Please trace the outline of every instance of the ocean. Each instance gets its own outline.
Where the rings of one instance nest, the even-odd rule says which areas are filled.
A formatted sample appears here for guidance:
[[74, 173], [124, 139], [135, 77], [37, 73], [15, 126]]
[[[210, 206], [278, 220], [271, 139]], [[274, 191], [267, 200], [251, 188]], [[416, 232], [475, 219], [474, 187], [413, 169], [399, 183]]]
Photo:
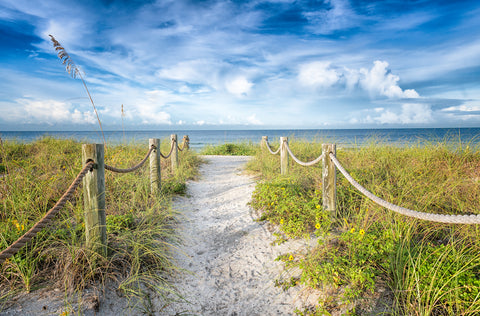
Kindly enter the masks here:
[[[247, 142], [260, 143], [262, 136], [268, 136], [270, 144], [276, 144], [281, 136], [289, 137], [289, 139], [312, 141], [327, 143], [335, 143], [339, 146], [348, 147], [361, 146], [374, 140], [385, 142], [401, 146], [412, 143], [427, 143], [443, 141], [448, 141], [456, 145], [460, 143], [475, 146], [480, 143], [480, 128], [405, 128], [401, 129], [290, 129], [282, 130], [278, 129], [264, 130], [198, 130], [144, 131], [105, 131], [106, 144], [113, 145], [136, 143], [147, 143], [149, 138], [158, 138], [163, 139], [168, 138], [172, 134], [177, 134], [180, 142], [184, 135], [188, 135], [190, 140], [190, 147], [197, 151], [208, 145], [215, 145], [236, 142]], [[2, 139], [7, 140], [28, 143], [46, 136], [63, 139], [72, 139], [85, 143], [103, 143], [101, 133], [96, 131], [4, 131], [0, 133]]]

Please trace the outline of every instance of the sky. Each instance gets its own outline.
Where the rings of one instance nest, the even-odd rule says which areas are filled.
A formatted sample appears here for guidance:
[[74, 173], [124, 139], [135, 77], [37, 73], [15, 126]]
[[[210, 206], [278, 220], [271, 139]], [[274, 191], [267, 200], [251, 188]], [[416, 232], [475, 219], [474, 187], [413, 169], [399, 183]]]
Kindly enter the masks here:
[[98, 128], [98, 122], [82, 80], [68, 74], [52, 44], [50, 34], [61, 44], [77, 67], [91, 95], [104, 130], [143, 130], [312, 128], [317, 129], [354, 128], [480, 127], [480, 1], [365, 1], [331, 0], [322, 1], [258, 0], [249, 1], [125, 0], [1, 0], [0, 5], [0, 130], [90, 130]]

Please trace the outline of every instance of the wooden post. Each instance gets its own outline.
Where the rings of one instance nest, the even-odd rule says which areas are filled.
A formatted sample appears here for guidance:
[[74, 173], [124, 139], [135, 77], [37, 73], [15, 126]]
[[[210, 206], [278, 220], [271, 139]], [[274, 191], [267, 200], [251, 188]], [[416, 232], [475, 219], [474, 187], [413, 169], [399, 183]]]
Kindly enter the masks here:
[[288, 174], [288, 166], [289, 158], [287, 150], [288, 140], [288, 138], [286, 137], [280, 137], [280, 148], [281, 171], [281, 175], [285, 175]]
[[156, 195], [159, 191], [161, 187], [161, 175], [160, 152], [160, 139], [149, 139], [149, 150], [153, 145], [156, 148], [151, 152], [149, 157], [150, 161], [150, 181], [151, 191], [152, 195]]
[[322, 144], [323, 161], [322, 178], [323, 204], [324, 209], [332, 212], [336, 212], [336, 168], [334, 164], [331, 160], [329, 156], [330, 152], [334, 154], [332, 155], [336, 155], [336, 144]]
[[178, 156], [177, 139], [177, 135], [175, 134], [171, 134], [171, 145], [173, 146], [173, 150], [171, 156], [171, 160], [172, 174], [173, 172], [174, 174], [178, 167]]
[[187, 149], [188, 151], [189, 147], [189, 137], [188, 135], [184, 135], [183, 138], [183, 150]]
[[261, 148], [264, 147], [266, 148], [268, 140], [268, 136], [262, 136], [261, 147]]
[[106, 221], [105, 206], [105, 183], [104, 160], [104, 144], [83, 144], [82, 149], [82, 163], [84, 164], [89, 161], [93, 161], [94, 165], [93, 169], [87, 173], [83, 179], [84, 197], [84, 205], [85, 209], [84, 213], [85, 219], [86, 239], [87, 247], [105, 256], [107, 255]]

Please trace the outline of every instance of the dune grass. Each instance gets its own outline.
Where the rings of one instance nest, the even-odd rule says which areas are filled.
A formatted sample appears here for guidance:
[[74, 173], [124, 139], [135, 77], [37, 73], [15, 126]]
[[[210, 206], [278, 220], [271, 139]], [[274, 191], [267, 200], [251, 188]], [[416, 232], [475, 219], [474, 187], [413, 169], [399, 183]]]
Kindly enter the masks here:
[[[379, 207], [356, 191], [341, 174], [337, 174], [337, 214], [330, 214], [321, 208], [321, 165], [303, 167], [290, 161], [289, 176], [280, 176], [279, 157], [262, 150], [249, 165], [250, 169], [260, 174], [262, 179], [253, 195], [252, 206], [262, 213], [261, 220], [267, 220], [279, 226], [286, 238], [293, 238], [318, 236], [318, 246], [307, 254], [290, 254], [280, 258], [289, 267], [294, 266], [302, 269], [302, 275], [298, 281], [312, 288], [323, 290], [327, 295], [319, 301], [316, 310], [296, 311], [301, 315], [323, 315], [339, 311], [352, 314], [364, 314], [376, 304], [394, 306], [385, 309], [391, 314], [406, 315], [477, 315], [480, 308], [480, 272], [479, 231], [475, 225], [438, 224], [405, 217]], [[480, 148], [447, 140], [438, 143], [414, 144], [398, 147], [376, 140], [365, 146], [337, 149], [337, 158], [356, 180], [376, 195], [395, 204], [423, 212], [447, 214], [480, 214]], [[313, 160], [321, 154], [321, 142], [309, 143], [290, 140], [290, 147], [297, 157], [305, 161]], [[389, 295], [380, 294], [386, 288]]]
[[203, 148], [200, 152], [200, 154], [205, 155], [214, 155], [237, 156], [250, 156], [255, 155], [260, 148], [260, 146], [251, 142], [238, 142], [236, 143], [228, 143], [216, 145], [208, 145]]
[[[33, 291], [40, 288], [59, 288], [65, 292], [66, 297], [73, 293], [79, 293], [87, 287], [94, 287], [101, 291], [111, 280], [132, 302], [132, 308], [148, 309], [149, 296], [152, 291], [164, 297], [165, 305], [175, 291], [165, 277], [175, 272], [176, 268], [172, 258], [172, 251], [180, 241], [174, 229], [176, 214], [169, 204], [172, 194], [184, 192], [186, 179], [196, 176], [199, 159], [192, 151], [180, 152], [179, 169], [173, 175], [169, 160], [161, 159], [163, 191], [157, 197], [150, 194], [148, 164], [133, 173], [119, 174], [106, 171], [106, 200], [108, 255], [104, 257], [89, 250], [85, 244], [82, 186], [78, 189], [74, 197], [55, 218], [54, 222], [41, 232], [19, 252], [0, 266], [0, 311], [15, 294]], [[4, 142], [1, 151], [1, 162], [7, 173], [0, 181], [0, 249], [4, 249], [26, 231], [52, 207], [81, 169], [81, 144], [71, 140], [59, 140], [47, 137], [30, 144]], [[130, 167], [142, 159], [148, 150], [148, 144], [132, 144], [125, 146], [110, 147], [104, 163], [121, 168]], [[161, 152], [168, 152], [168, 142], [164, 141]]]

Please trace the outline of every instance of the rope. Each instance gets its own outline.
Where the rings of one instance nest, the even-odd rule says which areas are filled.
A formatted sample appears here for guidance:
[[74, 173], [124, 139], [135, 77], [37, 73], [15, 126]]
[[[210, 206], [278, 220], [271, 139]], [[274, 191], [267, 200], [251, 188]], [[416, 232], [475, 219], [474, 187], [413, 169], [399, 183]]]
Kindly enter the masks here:
[[146, 161], [149, 157], [152, 151], [156, 149], [156, 148], [153, 144], [150, 149], [147, 153], [144, 159], [138, 164], [130, 168], [126, 169], [121, 169], [105, 164], [105, 169], [113, 172], [120, 173], [128, 173], [136, 170], [140, 168]]
[[160, 156], [165, 159], [169, 158], [173, 151], [174, 147], [176, 143], [177, 142], [172, 142], [171, 148], [169, 154], [165, 156], [160, 152]]
[[182, 152], [185, 148], [185, 143], [184, 141], [182, 148], [179, 147], [177, 143], [177, 149]]
[[279, 146], [279, 147], [274, 153], [270, 147], [268, 140], [265, 140], [265, 143], [267, 148], [272, 155], [275, 155], [279, 153], [281, 148], [281, 146]]
[[289, 154], [293, 159], [294, 161], [303, 166], [310, 166], [315, 164], [319, 162], [323, 159], [324, 155], [323, 153], [317, 158], [312, 161], [308, 162], [303, 162], [298, 159], [292, 152], [289, 146], [288, 147], [288, 143], [286, 143], [286, 148]]
[[340, 171], [345, 177], [352, 185], [366, 196], [376, 203], [390, 210], [403, 215], [413, 217], [419, 219], [432, 221], [437, 222], [445, 223], [464, 224], [480, 224], [480, 215], [447, 215], [419, 212], [395, 205], [380, 198], [376, 196], [370, 192], [353, 179], [349, 173], [342, 167], [340, 163], [334, 155], [330, 153], [330, 157], [333, 162]]
[[80, 172], [67, 190], [54, 206], [45, 214], [43, 218], [39, 221], [28, 231], [16, 241], [7, 248], [0, 253], [0, 263], [1, 263], [15, 254], [28, 242], [35, 237], [38, 232], [39, 232], [50, 223], [54, 216], [62, 209], [68, 199], [69, 200], [71, 198], [74, 192], [88, 171], [92, 170], [93, 166], [93, 161], [89, 161], [83, 168]]

